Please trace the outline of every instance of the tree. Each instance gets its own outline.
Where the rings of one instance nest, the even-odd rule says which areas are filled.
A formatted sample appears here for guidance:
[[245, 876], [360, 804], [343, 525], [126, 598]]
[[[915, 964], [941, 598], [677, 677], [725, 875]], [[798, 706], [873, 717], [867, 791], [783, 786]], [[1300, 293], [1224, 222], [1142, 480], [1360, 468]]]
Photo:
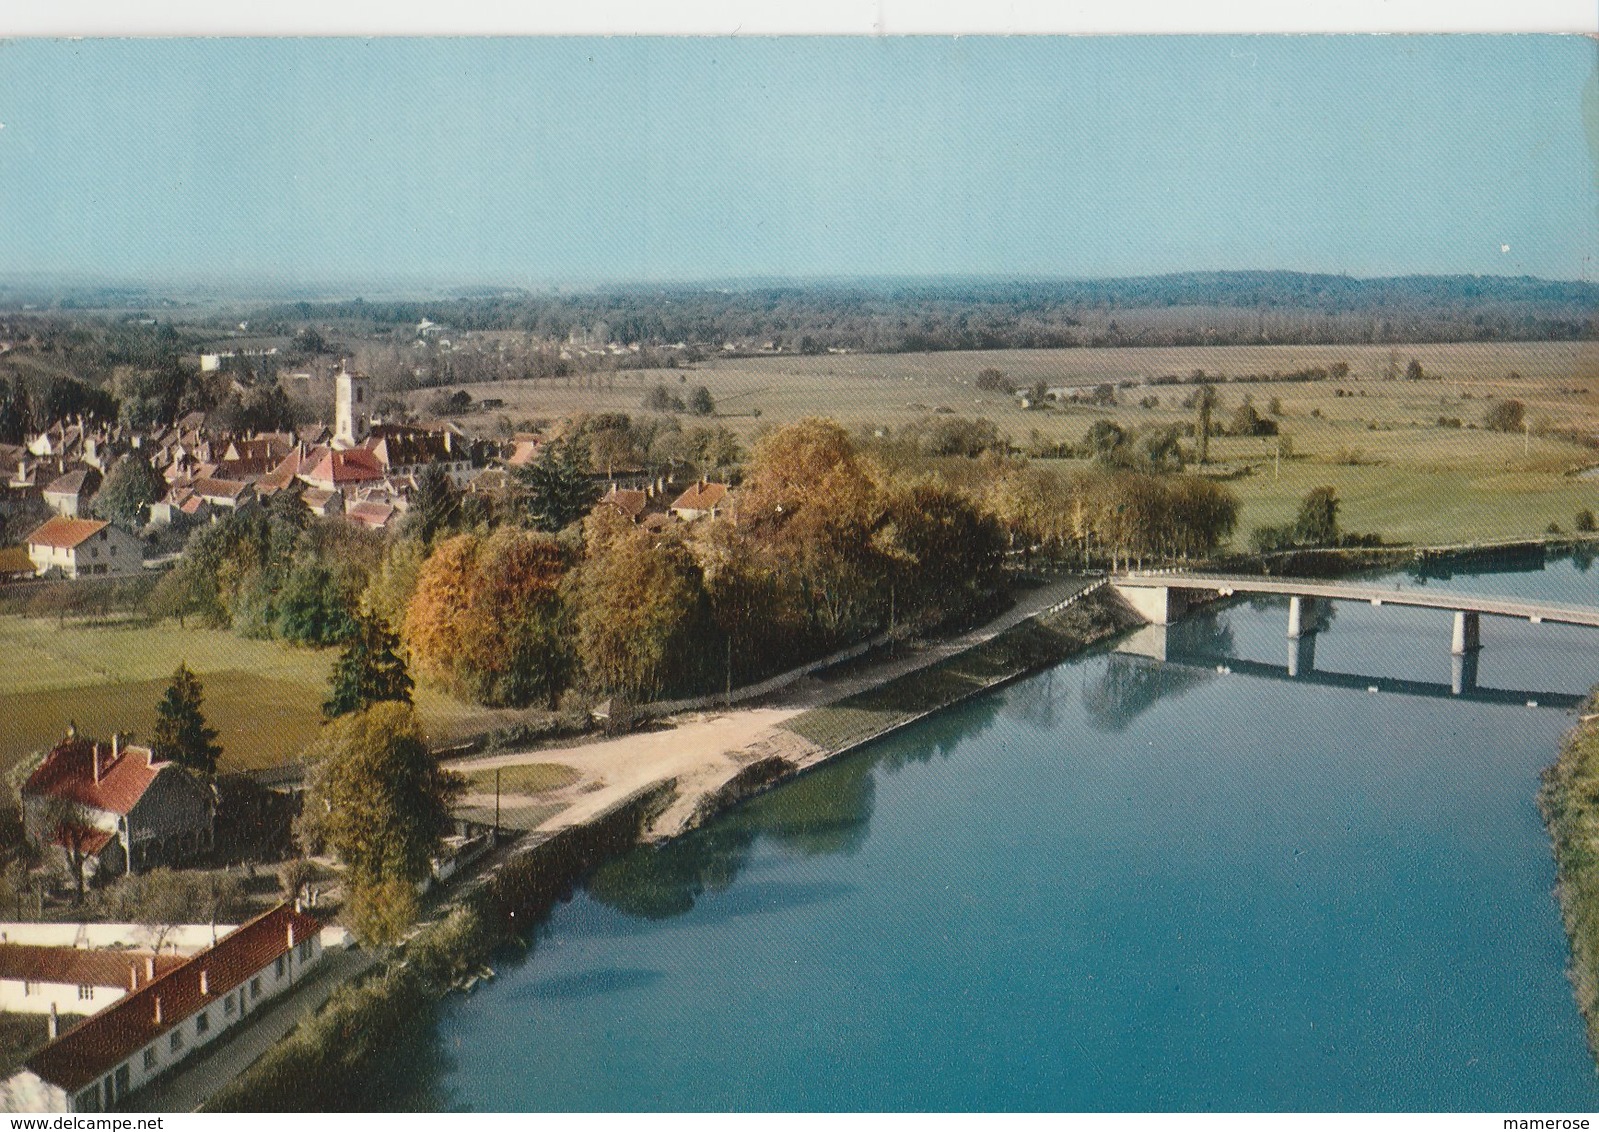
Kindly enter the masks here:
[[317, 646], [326, 646], [347, 641], [356, 630], [355, 619], [356, 598], [350, 587], [342, 583], [330, 568], [314, 561], [295, 566], [272, 599], [273, 626], [279, 636], [288, 641]]
[[104, 895], [101, 912], [111, 918], [141, 925], [146, 941], [152, 951], [158, 952], [176, 927], [186, 924], [227, 921], [248, 908], [241, 878], [230, 874], [185, 872], [160, 867], [143, 874], [125, 877]]
[[1505, 432], [1514, 432], [1523, 430], [1525, 419], [1525, 406], [1520, 400], [1508, 399], [1491, 406], [1485, 413], [1483, 419], [1485, 427], [1491, 430]]
[[1583, 508], [1578, 511], [1574, 518], [1574, 527], [1576, 531], [1583, 533], [1593, 533], [1596, 529], [1596, 522], [1594, 513], [1591, 509]]
[[685, 410], [685, 405], [682, 399], [670, 390], [663, 384], [658, 383], [647, 392], [643, 400], [643, 407], [647, 410], [660, 413], [681, 412]]
[[1277, 422], [1267, 417], [1261, 416], [1252, 404], [1242, 404], [1233, 413], [1229, 431], [1235, 436], [1266, 436], [1275, 435], [1278, 430]]
[[144, 524], [148, 507], [166, 494], [167, 486], [161, 477], [140, 453], [132, 453], [112, 467], [94, 500], [94, 511], [100, 517], [136, 533]]
[[[414, 885], [430, 875], [430, 863], [450, 823], [451, 807], [465, 787], [464, 778], [440, 768], [428, 748], [413, 709], [407, 704], [384, 702], [333, 721], [308, 753], [308, 796], [305, 809], [307, 835], [328, 845], [348, 867], [350, 887], [358, 907], [357, 924], [366, 924], [372, 942], [389, 942], [414, 914]], [[409, 901], [400, 896], [402, 889], [411, 892]], [[398, 919], [381, 913], [402, 912]]]
[[1045, 408], [1047, 401], [1047, 384], [1041, 379], [1034, 382], [1027, 392], [1029, 408], [1037, 410]]
[[1128, 440], [1127, 432], [1107, 417], [1093, 421], [1086, 433], [1083, 442], [1083, 448], [1092, 453], [1094, 458], [1101, 462], [1113, 462]]
[[151, 747], [154, 759], [174, 762], [206, 775], [214, 774], [222, 748], [216, 742], [218, 732], [208, 726], [202, 712], [203, 690], [201, 683], [185, 663], [180, 663], [168, 688], [156, 706], [157, 717]]
[[58, 846], [62, 851], [66, 866], [75, 883], [76, 892], [75, 901], [81, 905], [85, 895], [85, 870], [91, 847], [101, 833], [93, 827], [89, 812], [76, 801], [60, 795], [52, 794], [44, 797], [36, 806], [34, 821], [41, 842]]
[[1408, 381], [1418, 381], [1423, 380], [1425, 374], [1422, 366], [1418, 359], [1413, 358], [1408, 361], [1405, 371], [1405, 379]]
[[1293, 538], [1296, 543], [1322, 546], [1335, 544], [1339, 536], [1338, 512], [1340, 504], [1334, 488], [1330, 486], [1321, 486], [1310, 491], [1303, 499], [1293, 526]]
[[414, 684], [404, 661], [398, 654], [399, 639], [379, 617], [365, 611], [356, 613], [353, 631], [330, 676], [331, 696], [323, 706], [323, 714], [330, 719], [363, 710], [378, 702], [411, 703]]
[[710, 392], [706, 386], [702, 385], [695, 388], [691, 394], [688, 403], [688, 410], [697, 416], [709, 416], [715, 413], [715, 402]]
[[487, 539], [463, 534], [440, 543], [422, 566], [406, 614], [403, 633], [419, 671], [432, 680], [488, 705], [524, 706], [540, 697], [553, 707], [569, 681], [572, 659], [562, 581], [567, 568], [566, 554], [551, 536], [503, 527]]
[[1219, 398], [1213, 385], [1201, 384], [1195, 395], [1196, 420], [1195, 433], [1198, 451], [1198, 461], [1201, 465], [1208, 463], [1209, 447], [1209, 440], [1212, 430], [1212, 415], [1219, 405]]
[[430, 544], [439, 533], [452, 530], [460, 515], [461, 493], [447, 471], [437, 464], [429, 464], [417, 475], [408, 518], [423, 542]]
[[701, 568], [681, 543], [671, 539], [658, 545], [642, 530], [627, 528], [592, 550], [579, 575], [576, 621], [578, 653], [587, 674], [597, 688], [637, 703], [652, 699], [668, 688], [688, 689], [707, 668], [709, 609]]
[[524, 504], [527, 518], [536, 529], [552, 533], [559, 531], [585, 514], [597, 496], [597, 491], [588, 474], [586, 456], [574, 446], [563, 441], [554, 441], [546, 445], [538, 461], [517, 470], [516, 477], [525, 494]]
[[975, 382], [976, 388], [983, 390], [1000, 392], [1008, 395], [1014, 392], [1014, 387], [1001, 370], [993, 367], [988, 367], [980, 370]]

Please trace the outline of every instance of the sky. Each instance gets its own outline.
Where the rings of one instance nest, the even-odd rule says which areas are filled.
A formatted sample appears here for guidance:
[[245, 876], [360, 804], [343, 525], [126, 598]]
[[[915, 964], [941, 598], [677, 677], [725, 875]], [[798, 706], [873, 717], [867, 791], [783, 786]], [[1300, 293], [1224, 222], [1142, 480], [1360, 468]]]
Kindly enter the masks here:
[[0, 275], [291, 284], [385, 279], [529, 286], [867, 276], [1104, 277], [1192, 270], [1276, 269], [1374, 275], [1460, 273], [1599, 279], [1599, 85], [1595, 42], [1572, 36], [1366, 37], [249, 40], [12, 40], [0, 44]]

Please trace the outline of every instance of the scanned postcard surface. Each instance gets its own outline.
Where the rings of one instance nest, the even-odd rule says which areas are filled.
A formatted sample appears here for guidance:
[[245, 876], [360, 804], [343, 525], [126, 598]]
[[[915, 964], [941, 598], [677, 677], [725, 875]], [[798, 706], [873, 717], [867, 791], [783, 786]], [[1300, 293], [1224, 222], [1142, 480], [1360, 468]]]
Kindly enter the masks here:
[[49, 40], [0, 42], [0, 1106], [12, 1112], [676, 1111], [1497, 1112], [1561, 1119], [1599, 1107], [1599, 708], [1599, 294], [1593, 43], [1561, 36]]

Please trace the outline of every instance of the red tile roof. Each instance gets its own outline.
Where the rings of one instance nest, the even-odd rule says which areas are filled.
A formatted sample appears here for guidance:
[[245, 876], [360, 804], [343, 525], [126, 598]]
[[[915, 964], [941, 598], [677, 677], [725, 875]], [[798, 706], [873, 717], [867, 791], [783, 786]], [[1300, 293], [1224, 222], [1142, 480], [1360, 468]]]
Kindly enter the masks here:
[[720, 505], [729, 490], [728, 485], [720, 483], [699, 483], [693, 485], [672, 503], [671, 510], [687, 510], [710, 511]]
[[641, 490], [618, 489], [614, 487], [599, 500], [599, 504], [614, 508], [631, 521], [637, 521], [649, 502], [647, 493]]
[[351, 449], [342, 451], [330, 451], [307, 472], [301, 472], [306, 478], [318, 482], [339, 485], [384, 479], [385, 473], [373, 454], [363, 449]]
[[373, 528], [383, 528], [393, 516], [396, 509], [391, 505], [370, 500], [357, 503], [346, 511], [347, 518]]
[[201, 477], [194, 480], [190, 486], [195, 494], [211, 499], [228, 499], [237, 501], [249, 487], [248, 483], [240, 480], [212, 477]]
[[[125, 815], [135, 806], [162, 769], [171, 764], [154, 761], [152, 752], [146, 747], [123, 747], [114, 759], [110, 746], [84, 738], [68, 738], [57, 745], [28, 778], [23, 788], [25, 794], [58, 796], [97, 810]], [[94, 774], [97, 762], [100, 774]]]
[[27, 536], [29, 546], [37, 545], [68, 549], [75, 548], [108, 526], [105, 521], [67, 518], [58, 516], [47, 521]]
[[160, 977], [181, 966], [185, 960], [176, 956], [154, 955], [150, 952], [11, 944], [0, 944], [0, 979], [113, 987], [133, 990], [136, 983], [146, 981], [147, 961], [153, 959], [156, 976]]
[[24, 1064], [41, 1078], [71, 1092], [82, 1088], [203, 1008], [217, 1001], [258, 973], [295, 945], [317, 934], [320, 922], [285, 903], [240, 927], [212, 947], [187, 959], [178, 967], [94, 1015], [37, 1051]]

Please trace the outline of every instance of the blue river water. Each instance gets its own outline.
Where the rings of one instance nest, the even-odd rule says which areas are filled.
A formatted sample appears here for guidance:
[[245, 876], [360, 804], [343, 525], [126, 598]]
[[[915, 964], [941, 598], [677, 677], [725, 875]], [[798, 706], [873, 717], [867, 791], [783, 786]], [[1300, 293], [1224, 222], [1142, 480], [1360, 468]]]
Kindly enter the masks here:
[[[469, 1110], [1596, 1110], [1599, 1085], [1568, 981], [1549, 842], [1534, 805], [1539, 776], [1574, 717], [1558, 700], [1599, 682], [1599, 631], [1484, 619], [1477, 687], [1524, 692], [1540, 706], [1450, 694], [1449, 613], [1337, 604], [1295, 679], [1287, 677], [1286, 602], [1265, 599], [1202, 613], [1169, 633], [1165, 661], [1105, 647], [934, 718], [741, 806], [689, 838], [612, 863], [547, 920], [527, 954], [502, 957], [492, 985], [445, 1005], [437, 1024], [435, 1065], [410, 1102]], [[1380, 575], [1378, 581], [1599, 605], [1599, 570], [1567, 558], [1533, 571], [1510, 564], [1447, 576]], [[1362, 678], [1330, 684], [1305, 678], [1321, 671]]]

